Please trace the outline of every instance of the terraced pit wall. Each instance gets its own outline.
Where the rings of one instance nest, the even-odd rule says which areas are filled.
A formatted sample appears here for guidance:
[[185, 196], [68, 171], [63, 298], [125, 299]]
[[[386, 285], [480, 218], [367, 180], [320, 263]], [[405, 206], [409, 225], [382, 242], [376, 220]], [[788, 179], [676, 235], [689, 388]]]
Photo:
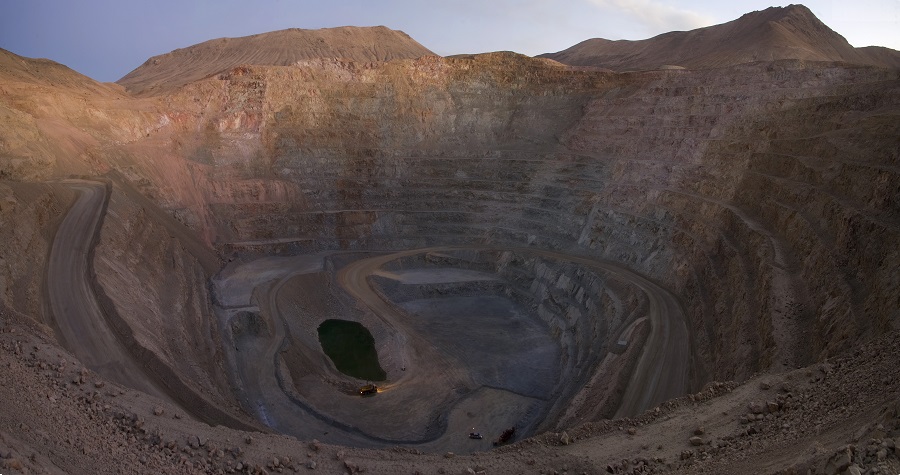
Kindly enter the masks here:
[[[840, 351], [848, 340], [868, 337], [897, 324], [900, 289], [897, 278], [900, 196], [898, 153], [900, 84], [896, 71], [791, 61], [753, 64], [711, 71], [663, 71], [617, 74], [570, 70], [545, 61], [500, 53], [466, 58], [435, 58], [372, 64], [319, 60], [288, 67], [243, 68], [188, 86], [166, 99], [168, 124], [144, 142], [125, 151], [161, 149], [129, 165], [128, 174], [151, 196], [167, 196], [165, 205], [227, 257], [236, 254], [297, 253], [325, 249], [385, 250], [444, 245], [534, 246], [618, 261], [665, 285], [682, 299], [694, 336], [693, 385], [709, 380], [741, 379], [767, 367], [791, 367]], [[154, 157], [179, 158], [177, 175]]]
[[[547, 331], [558, 343], [561, 350], [557, 368], [554, 374], [558, 379], [545, 420], [551, 422], [558, 421], [561, 411], [575, 412], [573, 398], [598, 371], [598, 366], [609, 351], [620, 353], [617, 343], [623, 337], [630, 344], [640, 343], [629, 335], [622, 337], [623, 331], [648, 313], [649, 305], [647, 296], [641, 289], [598, 270], [588, 269], [575, 264], [533, 255], [521, 251], [449, 250], [402, 258], [391, 262], [382, 269], [389, 271], [400, 271], [406, 269], [465, 269], [496, 276], [498, 280], [485, 280], [462, 283], [406, 284], [380, 276], [370, 276], [370, 282], [390, 301], [397, 303], [409, 300], [467, 296], [504, 296], [542, 321], [547, 326]], [[611, 383], [604, 390], [613, 400], [603, 408], [592, 408], [611, 419], [627, 380]], [[601, 393], [600, 388], [589, 391]]]

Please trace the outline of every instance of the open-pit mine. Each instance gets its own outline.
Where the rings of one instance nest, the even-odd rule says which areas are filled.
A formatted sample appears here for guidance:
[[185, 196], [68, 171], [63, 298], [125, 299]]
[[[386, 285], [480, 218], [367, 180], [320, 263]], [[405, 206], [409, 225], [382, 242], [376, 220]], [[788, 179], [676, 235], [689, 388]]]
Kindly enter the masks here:
[[853, 48], [802, 6], [753, 12], [731, 23], [619, 45], [586, 43], [537, 59], [509, 52], [438, 57], [402, 33], [382, 27], [298, 30], [212, 41], [152, 58], [117, 83], [99, 83], [56, 63], [0, 51], [0, 359], [6, 375], [0, 389], [0, 472], [209, 473], [307, 471], [341, 473], [898, 473], [900, 463], [900, 54], [885, 48]]

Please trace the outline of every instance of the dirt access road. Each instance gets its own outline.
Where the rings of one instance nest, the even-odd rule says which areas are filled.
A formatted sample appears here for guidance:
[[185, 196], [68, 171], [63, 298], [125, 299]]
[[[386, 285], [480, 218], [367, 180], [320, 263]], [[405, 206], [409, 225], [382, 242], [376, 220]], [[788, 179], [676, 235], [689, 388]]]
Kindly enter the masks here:
[[[244, 430], [257, 430], [261, 427], [238, 414], [231, 413], [220, 404], [213, 403], [192, 387], [158, 355], [146, 348], [132, 335], [117, 332], [116, 320], [121, 325], [129, 324], [114, 309], [104, 308], [99, 302], [95, 291], [98, 287], [93, 270], [93, 248], [97, 243], [111, 192], [105, 183], [85, 180], [64, 180], [63, 184], [78, 192], [78, 196], [57, 229], [51, 249], [46, 271], [46, 304], [51, 314], [57, 338], [86, 367], [100, 374], [106, 379], [143, 392], [181, 408], [193, 417], [212, 425], [224, 425]], [[150, 208], [150, 213], [161, 213]]]
[[152, 381], [136, 363], [111, 330], [97, 301], [92, 286], [91, 264], [92, 252], [103, 219], [107, 197], [106, 185], [98, 182], [79, 180], [65, 180], [64, 184], [79, 192], [78, 197], [59, 226], [51, 248], [46, 277], [48, 301], [60, 342], [80, 360], [82, 364], [110, 380], [164, 399], [170, 399]]
[[[648, 316], [651, 326], [650, 334], [615, 417], [626, 417], [636, 415], [669, 399], [685, 394], [689, 390], [688, 370], [690, 350], [688, 332], [683, 311], [676, 297], [659, 285], [627, 268], [612, 262], [560, 252], [527, 248], [453, 247], [434, 247], [387, 254], [357, 261], [341, 269], [338, 274], [338, 281], [350, 295], [362, 302], [391, 328], [402, 327], [402, 312], [381, 297], [370, 285], [367, 278], [387, 263], [398, 258], [424, 253], [472, 249], [510, 251], [574, 263], [613, 274], [619, 279], [637, 286], [647, 294], [650, 302]], [[410, 371], [394, 384], [403, 384], [403, 380], [422, 373], [412, 364], [408, 364]]]

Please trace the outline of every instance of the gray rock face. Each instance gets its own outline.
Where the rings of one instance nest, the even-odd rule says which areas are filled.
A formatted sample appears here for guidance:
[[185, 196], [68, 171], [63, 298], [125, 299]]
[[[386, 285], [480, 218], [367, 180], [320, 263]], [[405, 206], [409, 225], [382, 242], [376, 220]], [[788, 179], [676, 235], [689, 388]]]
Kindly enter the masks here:
[[[263, 69], [225, 78], [229, 91], [219, 108], [231, 112], [203, 119], [216, 128], [216, 140], [199, 142], [211, 165], [200, 180], [208, 198], [183, 210], [226, 252], [306, 252], [321, 249], [400, 249], [438, 245], [495, 244], [564, 249], [617, 261], [658, 279], [682, 297], [697, 335], [697, 378], [742, 378], [770, 365], [795, 366], [839, 349], [841, 338], [888, 326], [898, 288], [884, 284], [898, 251], [882, 244], [898, 237], [892, 223], [895, 173], [888, 166], [897, 125], [880, 112], [896, 92], [896, 72], [808, 65], [794, 62], [748, 65], [712, 71], [669, 71], [613, 75], [572, 73], [508, 54], [454, 60], [433, 58], [360, 70], [348, 65], [322, 65], [295, 70]], [[869, 111], [862, 115], [840, 113], [848, 108]], [[872, 310], [861, 319], [862, 301]], [[181, 93], [186, 98], [200, 90], [188, 88]], [[813, 324], [813, 314], [830, 324]]]

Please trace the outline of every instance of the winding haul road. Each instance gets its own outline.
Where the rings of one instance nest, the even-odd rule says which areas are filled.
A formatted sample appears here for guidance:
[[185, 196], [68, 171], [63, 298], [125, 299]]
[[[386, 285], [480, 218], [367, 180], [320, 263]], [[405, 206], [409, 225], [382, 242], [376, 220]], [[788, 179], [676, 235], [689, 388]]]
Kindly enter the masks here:
[[91, 252], [103, 218], [107, 196], [105, 185], [96, 181], [69, 180], [62, 182], [80, 194], [61, 223], [54, 238], [47, 266], [47, 285], [49, 305], [60, 341], [87, 367], [110, 380], [164, 399], [169, 399], [134, 361], [108, 325], [91, 286]]
[[[337, 280], [346, 291], [364, 305], [409, 344], [408, 352], [420, 362], [403, 361], [410, 369], [392, 384], [430, 384], [436, 376], [446, 382], [468, 381], [468, 376], [461, 368], [446, 362], [406, 327], [400, 310], [380, 296], [369, 283], [368, 277], [392, 260], [421, 253], [473, 249], [509, 251], [572, 263], [610, 273], [619, 279], [637, 286], [648, 295], [651, 330], [616, 416], [621, 417], [635, 415], [668, 399], [684, 394], [688, 388], [689, 340], [683, 312], [676, 298], [668, 291], [642, 276], [618, 264], [583, 256], [540, 249], [474, 246], [470, 247], [434, 247], [392, 253], [356, 261], [342, 268], [337, 275]], [[96, 241], [106, 208], [107, 190], [104, 184], [88, 181], [70, 180], [63, 183], [78, 192], [79, 196], [58, 228], [51, 250], [47, 270], [48, 302], [60, 341], [86, 366], [111, 380], [158, 397], [171, 400], [124, 347], [108, 324], [92, 288], [91, 251]], [[284, 337], [281, 322], [274, 321], [275, 336], [264, 349], [262, 361], [272, 362]], [[277, 413], [298, 412], [294, 404], [286, 400], [275, 404], [259, 393], [260, 402]], [[295, 414], [284, 423], [313, 427], [322, 425], [310, 414], [298, 418]], [[280, 279], [270, 291], [269, 305], [275, 316], [280, 316], [276, 302], [272, 299], [286, 279]], [[360, 445], [368, 445], [366, 435], [347, 433], [347, 438]], [[272, 392], [280, 392], [274, 379], [266, 385]], [[269, 369], [257, 368], [262, 375], [270, 373]], [[300, 427], [278, 427], [303, 432]], [[324, 425], [337, 428], [333, 422]]]
[[669, 399], [683, 395], [688, 391], [689, 336], [683, 311], [675, 296], [662, 287], [622, 265], [607, 261], [555, 251], [526, 248], [475, 247], [439, 247], [418, 249], [383, 255], [357, 261], [342, 268], [338, 274], [338, 280], [348, 293], [366, 305], [389, 326], [396, 327], [398, 310], [383, 299], [369, 284], [367, 277], [387, 263], [398, 258], [424, 253], [470, 249], [510, 251], [575, 263], [588, 268], [605, 271], [614, 275], [620, 280], [636, 285], [647, 294], [650, 303], [648, 316], [651, 326], [650, 332], [615, 417], [627, 417], [636, 415]]

